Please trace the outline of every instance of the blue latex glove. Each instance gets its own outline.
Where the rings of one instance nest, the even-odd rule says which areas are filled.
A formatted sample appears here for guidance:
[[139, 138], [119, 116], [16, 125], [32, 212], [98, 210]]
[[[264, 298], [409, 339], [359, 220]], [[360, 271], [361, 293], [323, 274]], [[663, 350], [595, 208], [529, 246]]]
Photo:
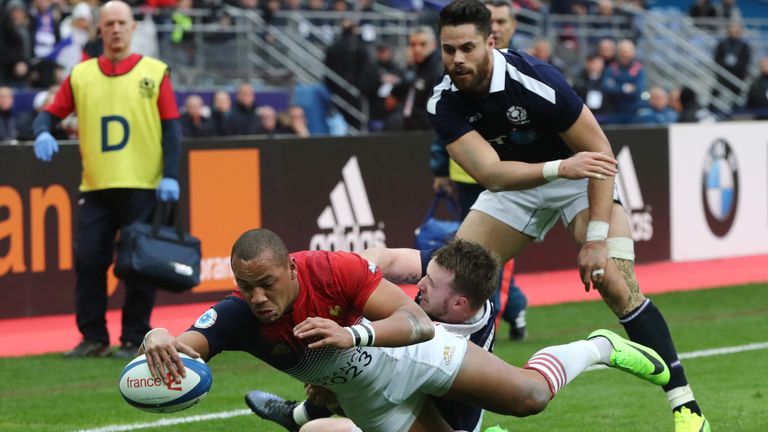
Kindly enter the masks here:
[[164, 202], [169, 201], [178, 201], [179, 197], [179, 185], [177, 180], [169, 177], [164, 177], [161, 181], [158, 186], [157, 191], [157, 197], [159, 200]]
[[37, 136], [34, 146], [34, 152], [37, 159], [47, 162], [51, 160], [53, 154], [58, 152], [58, 144], [55, 138], [48, 132], [43, 132]]

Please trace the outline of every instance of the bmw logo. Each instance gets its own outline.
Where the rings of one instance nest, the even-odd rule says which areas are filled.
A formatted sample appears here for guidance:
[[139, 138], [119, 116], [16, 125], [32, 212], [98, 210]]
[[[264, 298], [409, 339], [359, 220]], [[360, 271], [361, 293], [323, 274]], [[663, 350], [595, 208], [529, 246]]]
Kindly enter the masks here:
[[702, 200], [706, 219], [712, 233], [719, 237], [725, 236], [729, 231], [734, 221], [737, 209], [739, 188], [738, 166], [734, 152], [726, 140], [719, 138], [712, 143], [708, 151], [705, 161], [702, 179]]

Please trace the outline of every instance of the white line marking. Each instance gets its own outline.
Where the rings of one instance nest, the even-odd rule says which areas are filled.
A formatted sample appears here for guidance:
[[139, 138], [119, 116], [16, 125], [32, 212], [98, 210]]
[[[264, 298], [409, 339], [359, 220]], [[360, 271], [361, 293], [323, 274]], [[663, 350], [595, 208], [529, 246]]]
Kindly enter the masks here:
[[140, 423], [121, 425], [112, 425], [91, 429], [82, 429], [77, 432], [118, 432], [135, 430], [155, 427], [172, 426], [180, 424], [228, 418], [242, 416], [252, 414], [249, 409], [236, 410], [177, 418], [159, 420], [154, 422]]
[[[229, 411], [161, 420], [153, 422], [129, 424], [123, 425], [112, 425], [91, 429], [81, 429], [76, 432], [122, 432], [157, 427], [172, 426], [180, 424], [236, 417], [248, 415], [253, 415], [249, 409], [242, 409]], [[679, 359], [690, 359], [723, 355], [757, 350], [768, 349], [768, 342], [760, 342], [743, 345], [702, 350], [679, 354]], [[606, 369], [609, 367], [602, 365], [588, 367], [587, 371], [602, 369]]]

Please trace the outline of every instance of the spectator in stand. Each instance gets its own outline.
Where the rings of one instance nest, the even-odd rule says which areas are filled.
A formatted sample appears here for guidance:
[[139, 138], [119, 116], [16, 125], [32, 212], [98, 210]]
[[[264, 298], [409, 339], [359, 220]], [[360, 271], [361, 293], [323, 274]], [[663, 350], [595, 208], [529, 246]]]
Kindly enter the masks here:
[[305, 116], [304, 108], [299, 105], [292, 105], [288, 107], [286, 115], [287, 119], [285, 123], [290, 132], [300, 137], [309, 137], [310, 133]]
[[[339, 96], [356, 109], [362, 109], [361, 100], [348, 91], [346, 86], [350, 85], [357, 89], [362, 89], [366, 71], [371, 67], [372, 61], [365, 45], [359, 35], [359, 29], [355, 22], [346, 19], [342, 21], [342, 29], [341, 36], [326, 51], [325, 65], [349, 84], [341, 84], [336, 82], [330, 77], [325, 77], [325, 83], [331, 93]], [[346, 122], [359, 130], [362, 126], [359, 120], [348, 113], [344, 112]]]
[[278, 135], [290, 134], [293, 132], [278, 122], [278, 115], [276, 110], [272, 106], [264, 105], [257, 108], [257, 114], [259, 118], [261, 134], [265, 134], [271, 137]]
[[409, 53], [410, 65], [405, 73], [404, 78], [393, 90], [392, 94], [398, 101], [398, 109], [390, 118], [387, 128], [397, 130], [423, 130], [432, 129], [427, 116], [426, 105], [434, 86], [442, 80], [444, 68], [437, 45], [436, 34], [431, 26], [419, 26], [409, 34]]
[[384, 129], [388, 116], [396, 106], [396, 101], [391, 95], [392, 91], [396, 85], [402, 81], [404, 72], [399, 64], [394, 60], [393, 49], [389, 44], [381, 43], [376, 46], [375, 61], [369, 69], [363, 82], [363, 90], [368, 100], [369, 106], [369, 131], [374, 132]]
[[715, 7], [711, 4], [710, 0], [696, 0], [689, 8], [689, 16], [695, 19], [703, 19], [706, 21], [697, 23], [695, 24], [702, 29], [708, 31], [715, 30], [712, 22], [705, 22], [709, 19], [715, 18], [717, 13]]
[[606, 97], [603, 90], [603, 77], [605, 69], [605, 65], [602, 57], [596, 54], [592, 54], [587, 58], [583, 69], [574, 81], [573, 87], [576, 93], [590, 109], [599, 121], [611, 110], [609, 98]]
[[[715, 50], [714, 59], [717, 64], [741, 80], [746, 79], [751, 57], [751, 48], [742, 38], [742, 25], [736, 22], [733, 22], [729, 25], [727, 37], [719, 42]], [[718, 73], [716, 77], [719, 83], [737, 95], [740, 95], [741, 91], [738, 85], [733, 83]], [[714, 88], [712, 94], [712, 98], [717, 98], [721, 95], [719, 89]]]
[[742, 22], [742, 16], [740, 8], [736, 4], [736, 0], [721, 0], [719, 4], [715, 6], [716, 16], [720, 18], [728, 20], [732, 22]]
[[14, 98], [13, 91], [10, 87], [4, 86], [0, 86], [0, 141], [15, 140], [18, 136], [18, 131], [16, 121], [13, 110]]
[[5, 6], [5, 13], [0, 13], [0, 82], [13, 87], [21, 87], [25, 85], [30, 63], [32, 48], [32, 40], [29, 31], [30, 19], [23, 1], [19, 0], [12, 0]]
[[61, 40], [54, 49], [54, 51], [51, 55], [57, 63], [63, 67], [65, 73], [68, 74], [74, 66], [81, 62], [85, 57], [84, 48], [95, 34], [91, 10], [90, 6], [84, 2], [79, 2], [73, 9], [72, 14], [63, 20], [60, 27]]
[[204, 115], [204, 100], [198, 95], [193, 95], [186, 97], [184, 114], [181, 115], [180, 120], [181, 128], [183, 137], [205, 137], [213, 135], [213, 123], [208, 117]]
[[530, 49], [529, 54], [552, 65], [562, 74], [567, 75], [566, 73], [567, 65], [559, 58], [553, 55], [551, 42], [544, 38], [538, 38], [533, 43]]
[[763, 57], [760, 63], [760, 75], [755, 78], [750, 86], [747, 98], [746, 107], [751, 110], [755, 110], [755, 118], [760, 119], [768, 119], [768, 57]]
[[685, 86], [681, 88], [679, 97], [680, 103], [680, 109], [678, 117], [678, 123], [688, 123], [713, 122], [717, 120], [715, 116], [706, 108], [701, 106], [698, 101], [698, 95], [690, 88]]
[[624, 39], [619, 42], [617, 59], [606, 68], [603, 86], [604, 92], [610, 99], [614, 112], [607, 120], [612, 123], [625, 124], [634, 122], [641, 100], [641, 96], [646, 87], [644, 66], [635, 58], [636, 52], [634, 43], [630, 40]]
[[252, 135], [261, 133], [260, 122], [255, 110], [255, 94], [252, 86], [248, 83], [241, 83], [236, 93], [236, 100], [234, 106], [228, 113], [225, 125], [226, 135]]
[[678, 113], [669, 105], [669, 95], [666, 90], [658, 86], [653, 86], [649, 91], [649, 96], [648, 106], [641, 107], [638, 111], [636, 123], [645, 124], [653, 124], [664, 125], [674, 123], [678, 120]]
[[47, 57], [53, 51], [54, 47], [60, 38], [59, 29], [59, 24], [61, 17], [59, 12], [53, 8], [53, 2], [50, 0], [34, 0], [31, 12], [32, 23], [31, 30], [33, 37], [32, 53], [35, 58], [42, 59]]
[[175, 62], [185, 65], [192, 65], [194, 62], [196, 47], [194, 36], [190, 31], [193, 25], [193, 19], [191, 15], [191, 11], [193, 4], [192, 0], [177, 0], [175, 8], [170, 18], [173, 26], [170, 36], [170, 41], [172, 44], [172, 57]]
[[608, 66], [616, 60], [616, 42], [611, 38], [604, 38], [599, 41], [597, 47], [597, 54], [603, 59], [604, 65]]
[[228, 92], [221, 90], [214, 93], [213, 100], [211, 118], [213, 135], [218, 136], [223, 136], [228, 134], [226, 128], [227, 118], [231, 109], [231, 98]]
[[515, 35], [517, 24], [515, 16], [514, 7], [510, 0], [484, 0], [484, 4], [491, 11], [491, 17], [492, 33], [495, 40], [496, 48], [501, 49], [513, 49], [513, 35]]

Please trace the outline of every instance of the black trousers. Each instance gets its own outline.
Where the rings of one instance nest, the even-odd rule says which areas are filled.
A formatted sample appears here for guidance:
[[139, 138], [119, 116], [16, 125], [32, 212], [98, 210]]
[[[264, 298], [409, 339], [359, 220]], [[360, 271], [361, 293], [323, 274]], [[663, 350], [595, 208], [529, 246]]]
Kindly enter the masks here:
[[[155, 190], [133, 189], [109, 189], [82, 193], [79, 200], [79, 220], [74, 246], [76, 277], [76, 316], [78, 328], [86, 340], [109, 343], [109, 337], [106, 325], [107, 295], [107, 271], [114, 259], [116, 234], [122, 226], [127, 225], [139, 220], [148, 220], [156, 203]], [[126, 292], [122, 312], [122, 329], [121, 342], [140, 344], [146, 332], [150, 330], [149, 319], [155, 300], [155, 288], [126, 281]]]

